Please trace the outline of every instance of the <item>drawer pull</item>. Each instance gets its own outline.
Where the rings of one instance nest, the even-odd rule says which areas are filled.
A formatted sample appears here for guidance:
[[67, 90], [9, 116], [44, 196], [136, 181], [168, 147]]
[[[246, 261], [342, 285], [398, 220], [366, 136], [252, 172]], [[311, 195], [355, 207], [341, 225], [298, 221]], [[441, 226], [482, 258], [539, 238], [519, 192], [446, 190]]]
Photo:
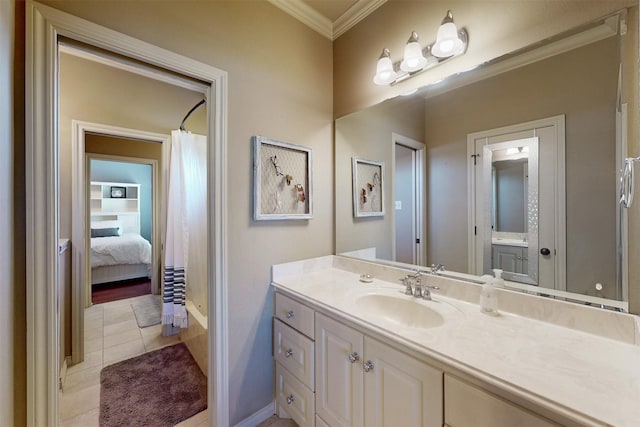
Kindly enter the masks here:
[[353, 353], [348, 355], [348, 358], [349, 362], [354, 363], [355, 363], [360, 359], [360, 355], [356, 352]]
[[285, 352], [285, 357], [288, 358], [292, 356], [294, 352], [293, 351], [291, 348], [289, 349]]
[[286, 317], [289, 319], [293, 318], [295, 316], [295, 312], [292, 310], [291, 310], [287, 312]]
[[292, 394], [286, 398], [287, 404], [292, 404], [295, 400], [295, 396]]
[[370, 360], [365, 363], [364, 362], [363, 368], [365, 372], [369, 372], [373, 370], [374, 369], [374, 365], [372, 361]]

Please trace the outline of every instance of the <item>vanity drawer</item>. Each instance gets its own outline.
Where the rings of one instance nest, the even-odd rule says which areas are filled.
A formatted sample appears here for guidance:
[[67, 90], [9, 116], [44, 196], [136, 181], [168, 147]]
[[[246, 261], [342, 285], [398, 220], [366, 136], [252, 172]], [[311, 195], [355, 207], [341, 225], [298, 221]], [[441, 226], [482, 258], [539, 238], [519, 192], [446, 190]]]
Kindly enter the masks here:
[[445, 425], [453, 427], [492, 427], [499, 426], [540, 427], [556, 427], [560, 426], [551, 421], [499, 397], [493, 395], [479, 388], [449, 375], [445, 375], [444, 389], [445, 393]]
[[278, 403], [295, 422], [301, 427], [314, 427], [315, 415], [315, 404], [314, 393], [298, 380], [278, 363], [276, 363], [276, 399]]
[[313, 391], [314, 389], [314, 344], [311, 340], [279, 320], [275, 318], [274, 323], [274, 358], [278, 362], [294, 375]]
[[310, 308], [280, 293], [275, 293], [275, 313], [276, 317], [284, 322], [312, 339], [314, 338], [314, 311]]

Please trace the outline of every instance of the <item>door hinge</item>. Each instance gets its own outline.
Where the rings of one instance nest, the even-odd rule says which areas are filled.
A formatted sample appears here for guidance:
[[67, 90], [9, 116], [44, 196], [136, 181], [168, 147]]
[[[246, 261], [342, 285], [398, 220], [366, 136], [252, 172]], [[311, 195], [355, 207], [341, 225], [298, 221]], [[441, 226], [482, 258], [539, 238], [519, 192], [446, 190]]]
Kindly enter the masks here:
[[416, 244], [420, 244], [420, 239], [418, 238], [415, 239]]
[[477, 235], [477, 226], [474, 226], [474, 235]]

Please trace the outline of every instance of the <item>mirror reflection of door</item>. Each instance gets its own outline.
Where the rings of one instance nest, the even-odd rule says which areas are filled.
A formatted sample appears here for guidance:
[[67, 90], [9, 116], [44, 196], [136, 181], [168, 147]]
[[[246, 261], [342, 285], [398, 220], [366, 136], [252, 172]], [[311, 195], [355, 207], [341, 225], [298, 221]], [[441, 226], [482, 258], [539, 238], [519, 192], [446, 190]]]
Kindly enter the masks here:
[[564, 164], [564, 115], [512, 126], [470, 134], [468, 138], [471, 152], [479, 155], [475, 166], [471, 163], [474, 180], [475, 201], [473, 222], [476, 228], [473, 243], [474, 258], [472, 272], [479, 275], [491, 273], [492, 268], [500, 268], [506, 272], [502, 275], [508, 280], [566, 291], [566, 248], [564, 170], [559, 166]]

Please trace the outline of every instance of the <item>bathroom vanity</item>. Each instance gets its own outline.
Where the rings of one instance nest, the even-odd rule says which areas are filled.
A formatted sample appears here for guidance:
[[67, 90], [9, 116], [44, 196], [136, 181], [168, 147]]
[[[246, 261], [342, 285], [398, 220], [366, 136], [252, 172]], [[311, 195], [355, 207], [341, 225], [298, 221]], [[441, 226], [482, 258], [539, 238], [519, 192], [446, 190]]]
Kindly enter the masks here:
[[[430, 301], [408, 295], [399, 280], [410, 271], [337, 255], [273, 266], [273, 285], [275, 289], [274, 342], [276, 401], [280, 415], [291, 417], [301, 426], [448, 426], [452, 427], [517, 426], [637, 426], [640, 418], [640, 350], [635, 316], [498, 289], [500, 316], [481, 314], [478, 305], [481, 286], [435, 275], [422, 276], [422, 282], [439, 287]], [[374, 280], [369, 283], [360, 280], [362, 274], [370, 274]]]

